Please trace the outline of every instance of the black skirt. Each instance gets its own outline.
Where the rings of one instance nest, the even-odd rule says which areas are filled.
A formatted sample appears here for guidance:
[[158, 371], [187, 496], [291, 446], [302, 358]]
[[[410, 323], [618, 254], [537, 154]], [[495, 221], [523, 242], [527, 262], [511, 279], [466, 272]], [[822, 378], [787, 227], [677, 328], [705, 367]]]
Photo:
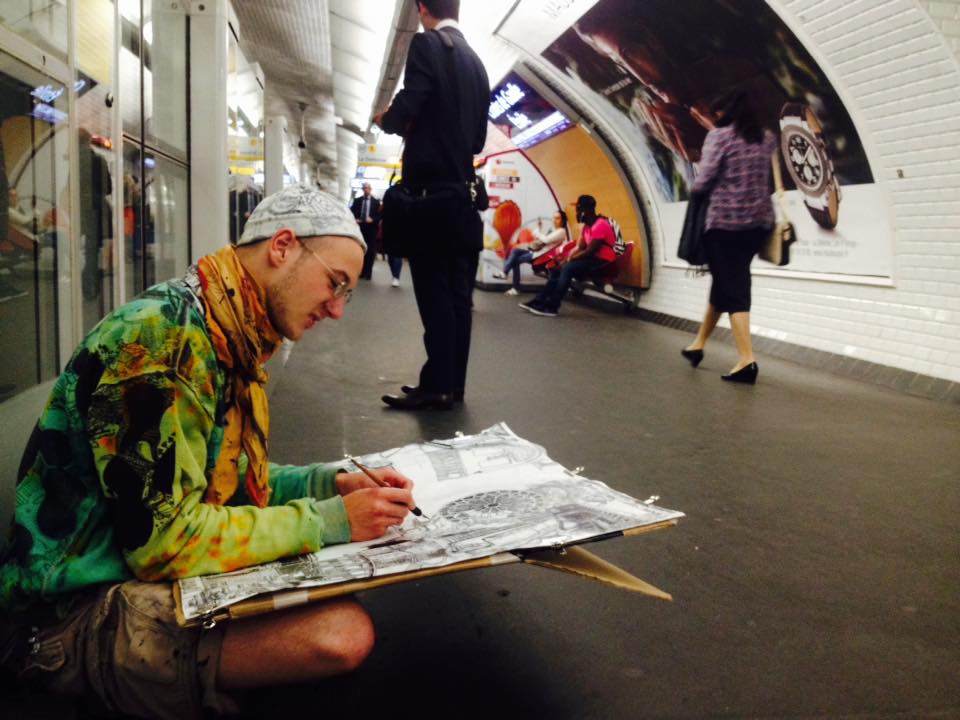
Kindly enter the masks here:
[[707, 259], [712, 278], [710, 294], [710, 302], [717, 311], [723, 313], [749, 312], [751, 305], [751, 284], [750, 263], [771, 230], [764, 228], [750, 228], [736, 231], [713, 229], [709, 230], [704, 236]]

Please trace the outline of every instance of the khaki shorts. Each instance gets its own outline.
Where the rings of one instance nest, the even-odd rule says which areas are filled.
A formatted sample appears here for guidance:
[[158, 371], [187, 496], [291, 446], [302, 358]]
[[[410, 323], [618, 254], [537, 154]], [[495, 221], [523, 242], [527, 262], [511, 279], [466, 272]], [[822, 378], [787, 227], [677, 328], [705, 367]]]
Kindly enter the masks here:
[[235, 698], [216, 691], [215, 683], [223, 637], [223, 625], [206, 632], [196, 628], [181, 628], [176, 623], [171, 584], [130, 581], [119, 585], [105, 587], [58, 624], [42, 629], [20, 668], [20, 681], [55, 694], [84, 699], [100, 712], [142, 717], [184, 720], [203, 717], [206, 710], [229, 715], [240, 710]]

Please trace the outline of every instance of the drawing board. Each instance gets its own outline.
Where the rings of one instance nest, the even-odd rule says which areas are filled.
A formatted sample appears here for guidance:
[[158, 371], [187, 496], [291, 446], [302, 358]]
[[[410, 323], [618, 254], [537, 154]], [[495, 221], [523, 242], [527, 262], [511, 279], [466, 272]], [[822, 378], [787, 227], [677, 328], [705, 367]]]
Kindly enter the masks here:
[[[409, 445], [363, 456], [361, 462], [373, 468], [390, 465], [414, 480], [414, 497], [425, 516], [409, 515], [403, 524], [376, 540], [325, 547], [317, 552], [223, 574], [182, 579], [178, 582], [177, 597], [182, 620], [187, 623], [213, 614], [233, 604], [261, 594], [348, 583], [469, 563], [474, 567], [535, 557], [535, 550], [553, 550], [646, 527], [655, 527], [675, 522], [683, 513], [640, 501], [569, 470], [550, 459], [544, 448], [519, 437], [502, 422], [478, 434]], [[297, 598], [304, 602], [319, 596], [301, 592], [289, 597], [289, 604]], [[563, 563], [562, 555], [536, 564]]]

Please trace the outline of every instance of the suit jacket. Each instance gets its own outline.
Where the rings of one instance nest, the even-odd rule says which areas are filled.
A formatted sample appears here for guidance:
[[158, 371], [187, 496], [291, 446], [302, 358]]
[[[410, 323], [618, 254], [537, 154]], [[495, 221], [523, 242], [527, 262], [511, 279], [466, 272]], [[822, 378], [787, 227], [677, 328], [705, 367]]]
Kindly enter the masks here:
[[[473, 177], [473, 156], [481, 151], [485, 143], [490, 92], [488, 77], [481, 61], [456, 28], [447, 27], [437, 31], [418, 33], [412, 38], [405, 68], [404, 88], [398, 93], [382, 120], [382, 128], [386, 132], [403, 136], [405, 141], [402, 172], [404, 183], [413, 186], [442, 181], [466, 181]], [[440, 31], [453, 41], [453, 47], [448, 50], [443, 44]]]
[[[380, 208], [380, 200], [371, 195], [370, 198], [370, 206], [369, 215], [375, 224], [379, 218]], [[364, 196], [360, 195], [359, 197], [355, 198], [351, 206], [351, 210], [355, 218], [362, 221], [365, 220], [361, 216], [363, 206]]]

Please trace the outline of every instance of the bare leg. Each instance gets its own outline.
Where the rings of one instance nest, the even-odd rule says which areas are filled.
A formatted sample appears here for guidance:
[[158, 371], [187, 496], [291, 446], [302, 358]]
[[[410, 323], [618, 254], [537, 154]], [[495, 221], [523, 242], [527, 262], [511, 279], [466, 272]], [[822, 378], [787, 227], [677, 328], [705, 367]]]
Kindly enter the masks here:
[[752, 344], [750, 330], [750, 312], [738, 312], [730, 314], [730, 319], [731, 327], [739, 357], [738, 362], [730, 372], [735, 372], [755, 361], [752, 348]]
[[721, 314], [714, 307], [711, 303], [708, 303], [703, 320], [694, 341], [685, 349], [690, 350], [702, 350], [716, 326]]
[[374, 640], [373, 624], [365, 610], [353, 599], [339, 599], [230, 623], [224, 637], [217, 679], [218, 687], [226, 690], [311, 681], [351, 671], [360, 665], [372, 649]]

